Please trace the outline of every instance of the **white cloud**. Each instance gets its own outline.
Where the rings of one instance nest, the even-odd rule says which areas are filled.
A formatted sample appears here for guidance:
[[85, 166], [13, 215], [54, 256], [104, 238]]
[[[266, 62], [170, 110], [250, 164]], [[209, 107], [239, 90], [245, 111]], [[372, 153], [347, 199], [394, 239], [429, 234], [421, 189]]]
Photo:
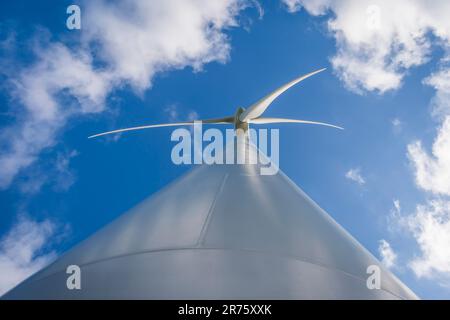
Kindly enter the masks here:
[[75, 181], [75, 175], [70, 168], [70, 161], [79, 155], [78, 151], [74, 150], [69, 151], [71, 152], [61, 152], [57, 154], [56, 159], [54, 166], [56, 173], [55, 183], [53, 187], [57, 191], [64, 191], [68, 190]]
[[301, 9], [302, 5], [301, 1], [297, 0], [282, 0], [282, 1], [286, 6], [288, 11], [292, 13], [299, 11]]
[[67, 151], [58, 151], [54, 157], [54, 158], [38, 165], [34, 165], [24, 170], [23, 171], [16, 183], [22, 193], [25, 193], [30, 195], [38, 193], [44, 185], [49, 186], [55, 191], [60, 192], [67, 191], [73, 184], [76, 180], [76, 176], [74, 171], [71, 167], [71, 163], [72, 159], [78, 156], [78, 151], [76, 150]]
[[[409, 0], [343, 0], [339, 1], [329, 0], [283, 0], [291, 12], [297, 11], [303, 8], [313, 15], [323, 15], [331, 12], [328, 21], [328, 29], [335, 38], [337, 47], [337, 53], [331, 60], [332, 64], [338, 75], [348, 88], [356, 92], [375, 91], [382, 93], [386, 91], [399, 88], [405, 74], [409, 68], [423, 64], [429, 60], [431, 45], [442, 45], [446, 50], [450, 37], [450, 21], [447, 17], [450, 13], [450, 2], [443, 0], [433, 2], [422, 0], [413, 1]], [[431, 32], [434, 37], [428, 37]]]
[[394, 211], [396, 214], [400, 214], [401, 212], [401, 205], [399, 200], [397, 199], [395, 199], [394, 201], [393, 199]]
[[417, 141], [408, 145], [408, 155], [415, 168], [415, 172], [416, 184], [422, 189], [437, 194], [446, 195], [450, 195], [450, 118], [448, 116], [438, 131], [438, 134], [433, 144], [432, 151], [432, 155], [429, 155], [424, 149], [421, 142]]
[[214, 61], [226, 62], [229, 57], [230, 45], [225, 30], [238, 25], [237, 17], [240, 11], [254, 2], [243, 0], [183, 0], [161, 0], [157, 1], [127, 0], [116, 2], [98, 0], [86, 1], [83, 7], [83, 28], [79, 47], [72, 45], [70, 48], [61, 43], [53, 43], [46, 40], [35, 40], [36, 61], [21, 71], [13, 70], [19, 75], [9, 75], [14, 88], [13, 102], [18, 102], [21, 108], [15, 104], [12, 109], [16, 114], [17, 122], [0, 132], [0, 188], [7, 188], [21, 171], [36, 162], [42, 150], [53, 147], [57, 142], [57, 137], [68, 120], [76, 116], [101, 112], [105, 110], [105, 98], [116, 88], [129, 85], [137, 92], [141, 92], [149, 88], [156, 73], [190, 66], [195, 70], [200, 70], [204, 64]]
[[164, 112], [166, 113], [170, 122], [189, 121], [198, 120], [200, 119], [198, 114], [196, 111], [189, 108], [183, 108], [178, 105], [179, 104], [174, 103], [169, 105], [164, 108]]
[[360, 168], [353, 168], [346, 172], [345, 176], [346, 178], [355, 182], [361, 185], [365, 184], [365, 180], [362, 175], [360, 171]]
[[[416, 141], [408, 145], [408, 157], [413, 165], [416, 185], [430, 194], [430, 198], [425, 204], [417, 205], [415, 213], [400, 220], [412, 234], [421, 252], [410, 261], [409, 265], [417, 276], [437, 280], [443, 285], [448, 286], [450, 282], [450, 203], [448, 199], [450, 195], [450, 117], [449, 113], [450, 107], [450, 100], [446, 92], [447, 88], [446, 82], [437, 73], [427, 79], [426, 83], [435, 87], [437, 91], [436, 95], [432, 102], [432, 114], [442, 122], [432, 146], [431, 155], [425, 150], [421, 141]], [[444, 72], [444, 78], [447, 77]]]
[[414, 258], [409, 265], [418, 277], [439, 278], [446, 278], [450, 280], [450, 201], [440, 200], [432, 200], [426, 205], [421, 205], [417, 206], [416, 213], [406, 218], [407, 226], [414, 236], [420, 248], [421, 255]]
[[384, 266], [388, 268], [392, 268], [396, 265], [397, 255], [392, 248], [390, 244], [390, 243], [383, 239], [381, 239], [380, 241], [379, 239], [379, 244], [378, 251], [381, 258], [381, 261]]
[[190, 121], [198, 120], [199, 118], [199, 116], [197, 112], [193, 110], [189, 111], [189, 112], [187, 116], [187, 120]]
[[425, 79], [424, 83], [432, 87], [436, 90], [436, 93], [432, 100], [431, 107], [432, 105], [432, 114], [436, 120], [442, 121], [448, 116], [450, 116], [450, 68], [442, 67], [438, 72], [434, 73]]
[[177, 105], [175, 104], [171, 104], [167, 106], [166, 106], [164, 110], [164, 111], [168, 116], [169, 121], [172, 122], [179, 121], [179, 109]]
[[308, 10], [307, 11], [314, 15], [320, 15], [324, 14], [327, 9], [329, 5], [330, 0], [303, 1], [305, 0], [282, 0], [282, 1], [286, 6], [289, 12], [293, 13], [300, 10], [303, 6], [304, 7]]
[[[0, 188], [7, 188], [19, 172], [35, 162], [41, 151], [54, 145], [56, 135], [71, 116], [99, 112], [104, 109], [104, 100], [109, 88], [107, 77], [103, 72], [94, 70], [90, 58], [86, 54], [73, 52], [63, 45], [51, 43], [44, 48], [37, 48], [38, 60], [33, 66], [22, 71], [14, 81], [16, 89], [14, 93], [15, 101], [19, 101], [22, 108], [17, 114], [17, 122], [9, 127], [3, 128], [0, 134], [0, 145], [2, 151], [0, 155]], [[61, 95], [69, 95], [71, 99], [62, 98]]]
[[201, 1], [189, 0], [185, 1], [173, 0], [156, 1], [134, 0], [117, 1], [113, 6], [109, 1], [90, 1], [86, 3], [84, 30], [88, 42], [96, 41], [100, 46], [100, 55], [109, 65], [114, 78], [126, 81], [138, 90], [147, 89], [151, 84], [152, 78], [156, 72], [172, 69], [179, 69], [190, 66], [197, 70], [201, 69], [202, 65], [214, 61], [224, 62], [228, 59], [230, 47], [228, 39], [223, 30], [230, 27], [237, 26], [236, 16], [248, 3], [247, 1], [231, 0], [209, 1]]
[[437, 279], [447, 287], [450, 283], [450, 203], [449, 199], [450, 191], [450, 70], [445, 67], [446, 60], [439, 71], [434, 73], [424, 80], [425, 84], [433, 87], [437, 91], [431, 102], [431, 114], [440, 124], [437, 130], [437, 135], [433, 143], [430, 155], [425, 149], [421, 141], [416, 141], [408, 145], [408, 157], [413, 165], [416, 185], [430, 194], [430, 199], [424, 204], [417, 206], [414, 214], [406, 218], [406, 224], [413, 235], [420, 249], [420, 255], [414, 258], [409, 264], [412, 269], [418, 277], [424, 277]]
[[388, 230], [392, 233], [396, 233], [401, 230], [404, 227], [401, 222], [403, 218], [402, 213], [401, 205], [399, 200], [394, 198], [393, 202], [393, 206], [390, 211], [389, 215], [387, 215], [386, 220]]
[[51, 220], [46, 220], [39, 222], [32, 220], [25, 216], [20, 216], [18, 221], [4, 237], [0, 239], [0, 296], [22, 281], [48, 264], [56, 257], [55, 251], [50, 250], [49, 245], [50, 239], [62, 236], [57, 234], [56, 225]]
[[391, 123], [393, 127], [393, 130], [397, 133], [401, 131], [402, 129], [403, 124], [401, 120], [399, 118], [395, 118], [391, 120]]

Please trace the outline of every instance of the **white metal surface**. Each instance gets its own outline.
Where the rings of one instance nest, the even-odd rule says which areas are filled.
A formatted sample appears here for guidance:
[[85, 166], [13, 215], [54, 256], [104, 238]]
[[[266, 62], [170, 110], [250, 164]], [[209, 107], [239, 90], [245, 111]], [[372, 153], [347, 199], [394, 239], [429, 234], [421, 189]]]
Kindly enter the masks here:
[[[366, 287], [367, 266], [380, 263], [299, 188], [281, 172], [272, 176], [261, 176], [257, 165], [204, 165], [194, 169], [159, 192], [153, 195], [65, 254], [54, 263], [25, 281], [2, 298], [9, 299], [257, 299], [417, 299], [416, 295], [381, 265], [381, 290], [371, 290]], [[73, 264], [80, 265], [82, 274], [82, 290], [68, 290], [66, 286], [66, 267]]]

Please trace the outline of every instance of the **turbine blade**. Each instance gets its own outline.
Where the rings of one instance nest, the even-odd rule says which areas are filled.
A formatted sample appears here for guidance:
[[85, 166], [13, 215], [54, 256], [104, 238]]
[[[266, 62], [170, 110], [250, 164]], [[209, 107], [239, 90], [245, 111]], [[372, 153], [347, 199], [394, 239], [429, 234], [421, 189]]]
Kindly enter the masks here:
[[[117, 133], [147, 129], [151, 128], [166, 127], [174, 126], [193, 125], [195, 121], [188, 121], [186, 122], [169, 123], [163, 124], [156, 124], [140, 126], [121, 129], [114, 130], [96, 134], [89, 136], [88, 139], [106, 135]], [[234, 123], [234, 117], [225, 117], [223, 118], [210, 119], [200, 120], [194, 120], [197, 121], [201, 121], [202, 123], [213, 124], [227, 124]]]
[[277, 89], [254, 104], [252, 105], [240, 115], [239, 119], [244, 122], [254, 119], [262, 115], [271, 103], [279, 96], [287, 90], [296, 84], [316, 74], [326, 70], [326, 68], [323, 68], [307, 74], [299, 77], [284, 85]]
[[296, 123], [309, 124], [326, 126], [336, 128], [341, 130], [345, 129], [339, 126], [327, 123], [313, 121], [303, 120], [292, 119], [280, 118], [256, 118], [258, 119], [253, 119], [249, 121], [252, 124], [258, 124], [279, 123]]

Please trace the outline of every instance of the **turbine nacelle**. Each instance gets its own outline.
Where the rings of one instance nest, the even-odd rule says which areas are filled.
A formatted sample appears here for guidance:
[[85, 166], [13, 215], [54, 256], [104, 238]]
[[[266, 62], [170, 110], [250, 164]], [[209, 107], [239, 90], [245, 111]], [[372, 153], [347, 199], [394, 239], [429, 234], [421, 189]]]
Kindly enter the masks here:
[[246, 109], [239, 107], [233, 116], [212, 119], [198, 120], [183, 122], [160, 124], [154, 124], [115, 130], [101, 133], [90, 136], [88, 138], [92, 138], [105, 135], [130, 131], [141, 130], [151, 128], [175, 126], [192, 125], [196, 122], [201, 121], [206, 124], [233, 124], [236, 130], [240, 129], [247, 133], [250, 124], [292, 123], [310, 124], [327, 126], [339, 129], [344, 129], [341, 127], [327, 123], [305, 120], [301, 120], [281, 118], [269, 118], [261, 117], [262, 115], [273, 101], [284, 92], [296, 84], [316, 74], [325, 70], [325, 68], [323, 68], [299, 77], [280, 87]]
[[234, 117], [234, 126], [235, 130], [241, 129], [242, 130], [245, 132], [248, 131], [249, 126], [249, 122], [247, 121], [241, 121], [240, 117], [245, 111], [245, 109], [241, 107], [239, 107], [236, 111]]

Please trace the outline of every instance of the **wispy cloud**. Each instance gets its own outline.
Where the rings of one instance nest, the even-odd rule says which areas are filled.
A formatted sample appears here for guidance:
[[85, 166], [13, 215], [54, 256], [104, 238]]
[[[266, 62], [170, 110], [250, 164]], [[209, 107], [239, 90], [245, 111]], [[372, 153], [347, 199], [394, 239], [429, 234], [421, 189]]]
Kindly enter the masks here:
[[18, 187], [21, 192], [29, 195], [33, 195], [41, 191], [43, 186], [49, 186], [53, 191], [60, 192], [66, 192], [75, 182], [77, 177], [74, 170], [71, 165], [72, 160], [79, 155], [78, 150], [66, 150], [56, 152], [55, 156], [40, 165], [33, 165], [24, 170], [17, 182]]
[[185, 121], [191, 121], [199, 119], [199, 115], [196, 111], [189, 108], [183, 107], [175, 103], [172, 103], [164, 108], [164, 111], [167, 115], [170, 122]]
[[393, 205], [394, 207], [392, 211], [393, 213], [398, 215], [399, 214], [401, 213], [401, 205], [399, 200], [398, 199], [394, 199], [393, 201]]
[[398, 133], [402, 130], [403, 124], [403, 123], [399, 118], [395, 118], [391, 120], [391, 122], [394, 132]]
[[25, 215], [21, 215], [16, 223], [4, 237], [0, 239], [0, 296], [25, 279], [51, 262], [56, 256], [56, 252], [50, 247], [67, 232], [67, 229], [57, 230], [57, 225], [53, 222], [49, 220], [37, 221], [33, 220]]
[[67, 152], [59, 152], [56, 157], [54, 168], [56, 173], [55, 183], [53, 187], [55, 191], [65, 191], [69, 189], [76, 179], [74, 172], [71, 170], [70, 165], [71, 160], [79, 155], [78, 150], [72, 150]]
[[346, 172], [345, 177], [350, 180], [355, 182], [360, 185], [364, 185], [366, 181], [365, 180], [361, 173], [361, 172], [360, 168], [353, 168], [351, 169], [350, 169]]
[[379, 245], [378, 250], [381, 260], [382, 264], [386, 267], [390, 269], [396, 266], [397, 256], [397, 255], [392, 248], [390, 244], [390, 243], [383, 239], [382, 239], [380, 240], [379, 241]]

